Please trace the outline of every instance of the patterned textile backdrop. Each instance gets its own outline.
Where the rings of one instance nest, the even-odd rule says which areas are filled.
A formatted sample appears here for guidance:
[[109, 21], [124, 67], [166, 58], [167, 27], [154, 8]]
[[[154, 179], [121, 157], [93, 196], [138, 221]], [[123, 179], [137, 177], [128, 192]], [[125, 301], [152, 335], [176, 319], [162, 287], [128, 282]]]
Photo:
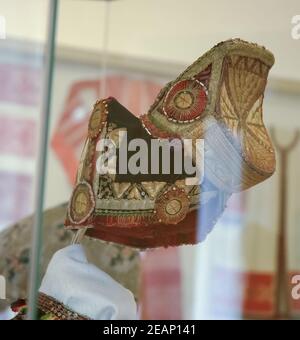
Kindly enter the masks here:
[[37, 127], [39, 116], [39, 107], [41, 95], [42, 73], [42, 59], [41, 55], [32, 59], [32, 54], [21, 53], [17, 50], [13, 51], [1, 45], [0, 70], [0, 191], [2, 195], [2, 199], [0, 209], [0, 230], [4, 227], [14, 222], [27, 215], [32, 209], [32, 194], [34, 183], [35, 160], [37, 137]]
[[[0, 232], [0, 273], [7, 279], [7, 288], [6, 292], [7, 300], [11, 303], [21, 298], [26, 298], [28, 291], [28, 278], [30, 263], [29, 263], [31, 235], [33, 220], [33, 216], [31, 215]], [[89, 239], [85, 236], [83, 243], [89, 262], [94, 264], [110, 275], [128, 289], [132, 291], [138, 300], [139, 286], [140, 257], [139, 252], [130, 248]], [[62, 204], [58, 206], [47, 210], [43, 214], [44, 240], [42, 250], [41, 275], [43, 276], [51, 259], [55, 252], [69, 245], [74, 234], [64, 228], [64, 221], [66, 214], [67, 204]]]

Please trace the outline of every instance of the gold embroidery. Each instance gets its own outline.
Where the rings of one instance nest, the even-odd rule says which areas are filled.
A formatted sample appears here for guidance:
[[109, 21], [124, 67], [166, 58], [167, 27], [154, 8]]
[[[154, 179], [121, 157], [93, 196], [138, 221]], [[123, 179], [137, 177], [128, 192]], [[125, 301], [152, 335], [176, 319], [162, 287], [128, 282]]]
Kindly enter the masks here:
[[163, 189], [166, 184], [165, 182], [159, 182], [156, 181], [152, 182], [142, 182], [142, 185], [148, 195], [152, 200], [156, 199], [157, 196], [159, 192]]
[[115, 196], [119, 199], [121, 199], [126, 191], [128, 190], [131, 185], [131, 183], [125, 183], [127, 182], [119, 183], [114, 182], [112, 185], [114, 192]]
[[131, 199], [136, 200], [141, 200], [142, 198], [141, 194], [137, 187], [135, 186], [133, 186], [133, 187], [130, 191], [128, 195], [128, 199], [131, 200]]
[[232, 55], [231, 57], [227, 57], [224, 62], [224, 77], [220, 93], [220, 101], [219, 106], [220, 116], [241, 146], [246, 161], [257, 169], [266, 173], [273, 173], [275, 165], [275, 157], [271, 142], [262, 119], [262, 115], [263, 93], [265, 88], [268, 71], [268, 67], [259, 60], [242, 56]]
[[95, 202], [94, 197], [91, 186], [86, 182], [80, 182], [76, 187], [73, 192], [70, 204], [69, 211], [69, 217], [71, 222], [77, 224], [83, 223], [90, 216], [93, 211], [95, 207]]
[[88, 134], [90, 138], [96, 138], [100, 133], [104, 124], [106, 123], [106, 120], [108, 112], [107, 107], [107, 103], [103, 100], [101, 101], [97, 101], [95, 105], [94, 104], [94, 109], [90, 118], [88, 130]]
[[188, 212], [190, 203], [188, 195], [185, 193], [184, 189], [181, 189], [174, 185], [171, 187], [157, 199], [155, 206], [155, 212], [157, 219], [160, 223], [171, 224], [176, 224], [183, 220]]
[[89, 320], [89, 318], [81, 315], [73, 311], [69, 308], [65, 306], [61, 303], [55, 299], [45, 294], [41, 293], [39, 293], [38, 302], [38, 306], [41, 311], [48, 314], [49, 313], [56, 317], [59, 320]]

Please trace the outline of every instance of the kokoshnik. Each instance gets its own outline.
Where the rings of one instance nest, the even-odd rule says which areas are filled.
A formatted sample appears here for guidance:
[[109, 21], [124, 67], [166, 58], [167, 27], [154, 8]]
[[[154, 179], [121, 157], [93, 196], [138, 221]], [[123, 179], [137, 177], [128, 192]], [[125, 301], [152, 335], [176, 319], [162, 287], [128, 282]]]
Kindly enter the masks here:
[[[86, 234], [92, 237], [140, 248], [149, 248], [163, 246], [175, 246], [183, 244], [195, 244], [205, 239], [222, 213], [231, 194], [251, 187], [270, 177], [275, 169], [275, 157], [273, 147], [263, 122], [262, 111], [264, 92], [269, 71], [274, 62], [274, 57], [268, 50], [255, 44], [236, 39], [220, 43], [193, 63], [176, 79], [163, 88], [147, 114], [137, 118], [115, 99], [111, 98], [97, 101], [92, 112], [88, 129], [88, 134], [81, 158], [76, 184], [70, 203], [65, 226], [70, 229], [87, 229]], [[141, 172], [119, 171], [125, 156], [129, 164], [132, 160], [130, 156], [137, 162], [137, 158], [131, 150], [116, 152], [112, 169], [119, 169], [104, 174], [97, 170], [97, 161], [105, 159], [107, 150], [98, 146], [104, 140], [109, 140], [121, 151], [120, 137], [124, 135], [128, 146], [136, 140], [144, 141], [139, 151], [139, 164], [134, 167]], [[151, 146], [156, 141], [175, 142], [169, 161], [168, 174], [163, 171], [164, 157], [160, 157], [156, 170], [151, 172], [152, 159]], [[186, 161], [184, 143], [192, 140], [193, 149], [197, 149], [196, 142], [202, 140], [201, 166], [196, 161], [197, 152], [189, 152], [195, 168], [186, 172]], [[176, 155], [181, 155], [179, 164], [182, 170], [181, 174], [174, 162]], [[189, 182], [199, 167], [198, 183]]]

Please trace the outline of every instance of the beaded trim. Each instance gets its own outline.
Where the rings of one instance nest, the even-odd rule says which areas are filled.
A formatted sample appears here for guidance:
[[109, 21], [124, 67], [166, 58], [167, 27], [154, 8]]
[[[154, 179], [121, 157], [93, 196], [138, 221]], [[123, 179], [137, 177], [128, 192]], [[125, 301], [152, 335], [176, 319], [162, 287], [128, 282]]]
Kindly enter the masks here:
[[168, 139], [180, 139], [180, 136], [174, 133], [170, 133], [162, 130], [155, 126], [150, 120], [148, 115], [142, 115], [140, 118], [143, 126], [147, 133], [151, 136], [155, 138]]
[[[194, 77], [190, 78], [184, 79], [177, 82], [173, 85], [171, 87], [168, 91], [163, 101], [162, 107], [162, 111], [169, 121], [172, 121], [176, 123], [183, 124], [191, 123], [201, 118], [202, 114], [206, 107], [208, 95], [208, 91], [205, 85]], [[183, 108], [172, 109], [172, 104], [168, 103], [174, 101], [174, 97], [184, 90], [176, 90], [176, 88], [182, 86], [181, 84], [192, 84], [197, 84], [198, 88], [193, 90], [194, 93], [192, 99], [193, 97], [193, 104], [190, 106], [196, 106], [197, 110], [195, 108], [181, 109]], [[189, 110], [191, 117], [194, 117], [190, 119], [180, 118], [174, 118], [174, 112], [170, 112], [171, 110], [183, 113]], [[197, 103], [194, 105], [195, 101], [199, 100], [196, 96], [200, 96], [200, 92], [199, 87], [205, 95], [205, 105], [202, 107], [197, 107]], [[189, 89], [188, 92], [192, 92], [192, 89]], [[177, 105], [173, 103], [173, 107]], [[191, 115], [191, 111], [193, 114]]]
[[55, 299], [45, 294], [41, 293], [39, 293], [38, 301], [38, 305], [39, 309], [45, 313], [50, 313], [52, 314], [60, 320], [90, 320], [90, 318], [81, 315], [73, 311], [67, 307], [65, 306]]
[[98, 137], [103, 128], [106, 123], [108, 114], [108, 104], [107, 100], [98, 100], [94, 105], [93, 111], [90, 118], [89, 123], [88, 131], [88, 135], [90, 138], [94, 138]]
[[156, 201], [154, 213], [158, 222], [166, 224], [175, 225], [182, 221], [186, 216], [189, 211], [190, 203], [190, 196], [186, 194], [185, 190], [181, 189], [174, 185], [166, 190]]

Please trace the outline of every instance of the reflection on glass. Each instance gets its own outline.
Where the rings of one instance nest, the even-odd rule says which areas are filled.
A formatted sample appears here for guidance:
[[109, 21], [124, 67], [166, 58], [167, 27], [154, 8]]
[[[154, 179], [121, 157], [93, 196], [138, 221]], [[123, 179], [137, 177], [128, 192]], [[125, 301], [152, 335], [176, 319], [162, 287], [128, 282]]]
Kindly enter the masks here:
[[[0, 211], [0, 273], [5, 277], [7, 290], [6, 295], [7, 299], [4, 304], [13, 302], [22, 296], [27, 296], [27, 288], [29, 268], [29, 262], [31, 243], [31, 234], [29, 229], [22, 235], [23, 224], [11, 225], [34, 211], [34, 195], [36, 184], [35, 176], [36, 172], [40, 117], [41, 113], [44, 67], [43, 63], [44, 53], [43, 49], [46, 36], [46, 22], [40, 18], [47, 18], [48, 1], [31, 1], [25, 2], [1, 0], [0, 5], [0, 107], [0, 188], [2, 195]], [[36, 16], [30, 20], [23, 15], [34, 9]]]

